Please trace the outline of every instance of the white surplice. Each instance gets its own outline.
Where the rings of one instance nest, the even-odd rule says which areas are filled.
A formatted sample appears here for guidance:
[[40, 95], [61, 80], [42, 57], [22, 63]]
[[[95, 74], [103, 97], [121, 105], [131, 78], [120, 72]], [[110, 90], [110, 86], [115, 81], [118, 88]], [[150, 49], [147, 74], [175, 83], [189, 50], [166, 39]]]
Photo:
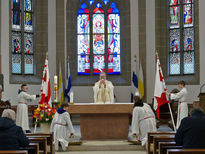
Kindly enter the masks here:
[[112, 83], [113, 82], [111, 82], [107, 80], [105, 80], [106, 85], [104, 86], [102, 83], [100, 87], [100, 83], [101, 79], [100, 81], [96, 82], [93, 88], [94, 94], [94, 103], [114, 103], [114, 87]]
[[32, 102], [31, 101], [36, 99], [36, 95], [31, 95], [23, 91], [18, 95], [17, 115], [16, 116], [16, 124], [21, 127], [22, 127], [23, 130], [30, 130], [29, 125], [28, 110], [28, 103]]
[[188, 116], [188, 106], [186, 100], [187, 102], [187, 97], [188, 93], [186, 88], [182, 88], [184, 89], [181, 89], [181, 91], [175, 94], [171, 93], [170, 96], [171, 100], [178, 100], [178, 104], [179, 102], [178, 107], [177, 122], [176, 128], [178, 129], [180, 125], [182, 119]]
[[[55, 150], [58, 150], [59, 146], [59, 141], [61, 145], [63, 150], [65, 151], [68, 146], [69, 142], [69, 133], [74, 133], [74, 129], [70, 118], [70, 114], [67, 112], [63, 112], [65, 113], [60, 114], [57, 112], [56, 112], [52, 121], [50, 131], [54, 133], [54, 142], [53, 142], [55, 146]], [[68, 130], [67, 128], [69, 128], [69, 132]]]
[[147, 138], [147, 133], [150, 132], [155, 132], [156, 130], [156, 121], [155, 116], [151, 108], [148, 104], [144, 103], [142, 104], [145, 104], [141, 107], [138, 106], [133, 109], [132, 122], [131, 128], [132, 130], [132, 134], [136, 134], [138, 139], [142, 140], [141, 141], [142, 146], [144, 146], [146, 144]]

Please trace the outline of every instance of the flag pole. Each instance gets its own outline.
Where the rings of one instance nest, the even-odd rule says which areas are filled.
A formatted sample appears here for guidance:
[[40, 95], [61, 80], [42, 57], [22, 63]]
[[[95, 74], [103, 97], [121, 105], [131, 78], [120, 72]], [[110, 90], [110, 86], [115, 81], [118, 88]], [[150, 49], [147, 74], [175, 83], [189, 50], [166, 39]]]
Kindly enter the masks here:
[[[174, 130], [175, 132], [176, 130], [176, 128], [173, 116], [172, 110], [170, 104], [170, 102], [168, 102], [168, 105], [170, 113], [173, 126]], [[157, 51], [156, 50], [156, 55], [157, 59], [159, 59], [159, 55]], [[167, 91], [167, 90], [166, 89], [166, 91]]]

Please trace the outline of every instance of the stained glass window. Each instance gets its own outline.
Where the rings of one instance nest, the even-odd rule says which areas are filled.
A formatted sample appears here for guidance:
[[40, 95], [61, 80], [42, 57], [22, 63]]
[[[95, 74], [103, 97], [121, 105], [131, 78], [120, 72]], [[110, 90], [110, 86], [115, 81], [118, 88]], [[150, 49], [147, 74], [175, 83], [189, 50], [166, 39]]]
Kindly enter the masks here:
[[[33, 26], [34, 28], [33, 21], [33, 0], [12, 0], [11, 5], [12, 10], [11, 11], [12, 17], [11, 15], [12, 25], [11, 49], [12, 57], [12, 73], [15, 74], [34, 74], [34, 46], [34, 41], [33, 35], [34, 37]], [[21, 20], [25, 21], [22, 24]]]
[[169, 74], [172, 75], [195, 74], [195, 58], [194, 49], [195, 51], [194, 44], [194, 11], [193, 13], [194, 5], [194, 0], [169, 0]]
[[106, 72], [109, 74], [120, 74], [121, 70], [121, 61], [120, 57], [121, 53], [120, 48], [120, 12], [118, 8], [116, 3], [111, 0], [103, 0], [96, 2], [93, 0], [87, 0], [87, 2], [79, 0], [82, 1], [79, 11], [78, 9], [77, 24], [77, 38], [78, 70], [78, 74], [82, 74], [86, 75], [93, 74], [98, 74], [101, 72]]

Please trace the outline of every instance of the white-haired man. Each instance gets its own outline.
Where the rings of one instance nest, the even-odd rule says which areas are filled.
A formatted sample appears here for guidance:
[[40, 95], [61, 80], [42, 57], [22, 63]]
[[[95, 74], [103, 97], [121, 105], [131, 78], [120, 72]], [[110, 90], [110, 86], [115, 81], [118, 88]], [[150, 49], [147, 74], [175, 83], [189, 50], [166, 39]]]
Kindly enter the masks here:
[[97, 82], [95, 84], [93, 88], [94, 94], [94, 103], [114, 103], [114, 87], [111, 81], [106, 80], [106, 74], [103, 72], [101, 72], [100, 75], [100, 80]]
[[14, 121], [15, 121], [15, 113], [13, 110], [9, 109], [5, 109], [2, 114], [2, 116], [0, 119], [0, 150], [18, 150], [20, 146], [21, 147], [24, 147], [29, 145], [29, 142], [27, 137], [25, 136], [23, 131], [21, 127], [17, 126]]

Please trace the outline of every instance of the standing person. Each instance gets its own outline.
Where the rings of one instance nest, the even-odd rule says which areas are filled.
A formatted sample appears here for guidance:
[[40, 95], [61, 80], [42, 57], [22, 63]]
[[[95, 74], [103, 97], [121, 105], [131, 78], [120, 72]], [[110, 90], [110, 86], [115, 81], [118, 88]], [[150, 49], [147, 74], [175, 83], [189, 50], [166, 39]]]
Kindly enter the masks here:
[[[180, 92], [176, 93], [171, 93], [170, 95], [170, 99], [173, 100], [178, 100], [178, 107], [177, 122], [176, 128], [178, 129], [180, 125], [182, 119], [188, 116], [188, 106], [186, 100], [187, 102], [187, 97], [188, 93], [186, 88], [185, 87], [185, 83], [184, 81], [181, 81], [178, 83], [178, 87], [181, 89]], [[168, 92], [167, 94], [169, 94]]]
[[[74, 137], [74, 129], [70, 118], [70, 114], [68, 112], [69, 104], [67, 103], [62, 103], [61, 106], [61, 108], [58, 108], [57, 112], [56, 112], [52, 121], [50, 131], [54, 133], [54, 140], [55, 150], [57, 151], [59, 148], [59, 143], [60, 143], [63, 150], [66, 151], [68, 147], [69, 141], [69, 137], [70, 139], [73, 135]], [[68, 134], [67, 126], [69, 129], [70, 137]]]
[[97, 82], [95, 84], [93, 88], [94, 94], [94, 103], [114, 103], [114, 87], [111, 81], [106, 80], [106, 74], [103, 72], [101, 72], [100, 75], [100, 80]]
[[131, 127], [132, 131], [132, 136], [136, 138], [139, 142], [140, 140], [143, 147], [146, 143], [147, 139], [147, 133], [150, 132], [155, 132], [156, 130], [156, 121], [155, 116], [151, 108], [148, 104], [145, 103], [144, 104], [139, 95], [135, 96], [134, 97], [134, 105], [132, 123]]
[[25, 132], [26, 130], [26, 133], [31, 133], [29, 126], [28, 109], [28, 102], [29, 104], [32, 100], [36, 100], [37, 97], [41, 97], [38, 95], [31, 95], [26, 92], [28, 92], [28, 88], [26, 84], [22, 84], [21, 87], [21, 91], [20, 89], [18, 93], [18, 97], [17, 114], [16, 123], [19, 127], [20, 125]]
[[18, 150], [20, 147], [24, 147], [29, 145], [29, 141], [27, 137], [25, 135], [21, 127], [17, 126], [15, 123], [15, 113], [13, 110], [9, 109], [4, 109], [3, 114], [2, 112], [2, 116], [0, 119], [0, 150]]

